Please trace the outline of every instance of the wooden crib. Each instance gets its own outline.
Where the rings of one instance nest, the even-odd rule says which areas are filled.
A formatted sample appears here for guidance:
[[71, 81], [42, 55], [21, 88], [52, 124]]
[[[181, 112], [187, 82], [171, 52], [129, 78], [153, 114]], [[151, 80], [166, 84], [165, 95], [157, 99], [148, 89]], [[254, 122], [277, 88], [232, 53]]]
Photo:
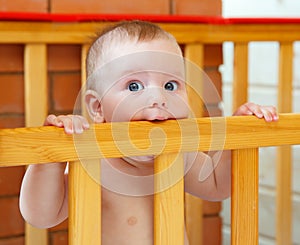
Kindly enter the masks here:
[[[92, 180], [80, 163], [84, 159], [91, 161], [103, 157], [117, 157], [141, 154], [140, 149], [148, 149], [147, 154], [158, 155], [155, 162], [156, 174], [167, 168], [166, 175], [158, 174], [155, 180], [155, 188], [169, 182], [175, 171], [168, 167], [176, 157], [187, 151], [201, 151], [229, 149], [233, 151], [231, 218], [231, 244], [258, 244], [258, 147], [279, 146], [278, 150], [277, 209], [277, 244], [291, 244], [291, 206], [290, 191], [291, 161], [290, 145], [300, 144], [300, 114], [280, 114], [280, 121], [268, 124], [253, 117], [201, 118], [202, 113], [201, 100], [193, 96], [194, 105], [193, 109], [197, 119], [181, 120], [177, 122], [166, 122], [158, 124], [146, 122], [119, 123], [99, 125], [92, 128], [93, 135], [86, 134], [81, 146], [85, 147], [94, 141], [94, 135], [107, 135], [106, 139], [96, 137], [100, 150], [90, 150], [88, 155], [79, 156], [74, 146], [74, 138], [64, 134], [62, 129], [51, 127], [38, 127], [47, 115], [47, 71], [46, 56], [48, 44], [82, 44], [82, 81], [85, 81], [85, 59], [88, 47], [88, 37], [109, 23], [124, 19], [138, 18], [154, 21], [173, 34], [184, 48], [186, 58], [196, 63], [199, 67], [203, 67], [204, 44], [218, 44], [228, 41], [234, 42], [234, 67], [233, 108], [247, 101], [248, 85], [248, 42], [253, 41], [276, 41], [280, 43], [280, 56], [278, 94], [278, 107], [280, 112], [291, 113], [293, 42], [300, 39], [300, 19], [224, 19], [220, 18], [136, 16], [105, 16], [33, 15], [15, 15], [16, 19], [20, 18], [22, 23], [4, 14], [0, 23], [0, 43], [20, 43], [25, 45], [24, 63], [25, 69], [25, 90], [26, 128], [4, 129], [0, 130], [0, 166], [25, 165], [29, 163], [38, 163], [70, 161], [69, 220], [69, 244], [101, 244], [100, 232], [96, 232], [91, 236], [91, 230], [101, 230], [101, 195], [100, 186]], [[170, 188], [156, 194], [154, 200], [154, 240], [156, 245], [183, 244], [184, 204], [183, 181], [181, 180]], [[201, 202], [187, 199], [189, 203], [186, 216], [191, 245], [201, 244], [201, 219], [194, 223], [192, 217], [202, 217], [194, 213], [201, 211]], [[46, 244], [45, 233], [28, 227], [26, 244]], [[159, 128], [167, 135], [160, 135], [155, 139], [149, 139], [149, 131]], [[151, 140], [167, 141], [163, 149], [151, 147]], [[201, 77], [192, 85], [200, 94], [202, 90]], [[217, 133], [212, 133], [212, 128], [220, 125], [227, 130]], [[124, 127], [132, 132], [130, 139], [124, 138]], [[182, 174], [182, 162], [178, 160], [176, 174]], [[186, 76], [195, 77], [191, 70]], [[133, 142], [136, 148], [129, 147]], [[200, 135], [200, 140], [194, 135]], [[122, 152], [118, 149], [121, 144]]]

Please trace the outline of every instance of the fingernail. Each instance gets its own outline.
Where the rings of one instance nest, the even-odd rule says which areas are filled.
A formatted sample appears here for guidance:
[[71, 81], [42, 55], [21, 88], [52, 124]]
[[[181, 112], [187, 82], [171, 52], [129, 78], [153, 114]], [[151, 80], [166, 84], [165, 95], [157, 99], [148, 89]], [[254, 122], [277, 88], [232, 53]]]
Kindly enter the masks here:
[[68, 134], [73, 134], [73, 129], [69, 128], [65, 128], [65, 132]]
[[77, 129], [76, 129], [75, 133], [79, 134], [83, 133], [83, 129], [81, 128]]

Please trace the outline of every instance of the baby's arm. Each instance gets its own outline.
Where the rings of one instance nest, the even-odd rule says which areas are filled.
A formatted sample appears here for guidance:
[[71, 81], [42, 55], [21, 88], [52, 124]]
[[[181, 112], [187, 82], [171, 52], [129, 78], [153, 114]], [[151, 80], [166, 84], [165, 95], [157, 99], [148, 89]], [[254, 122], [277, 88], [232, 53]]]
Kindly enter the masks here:
[[[212, 152], [208, 154], [201, 152], [188, 154], [186, 157], [186, 167], [190, 167], [190, 168], [185, 177], [185, 187], [187, 192], [205, 199], [213, 201], [222, 200], [230, 196], [231, 188], [231, 151], [224, 151]], [[252, 103], [246, 103], [237, 109], [233, 115], [235, 116], [250, 115], [254, 115], [259, 118], [264, 118], [268, 122], [277, 121], [278, 117], [275, 106], [262, 106]]]
[[[20, 194], [20, 210], [25, 220], [34, 226], [41, 228], [48, 228], [57, 225], [67, 218], [68, 214], [68, 185], [67, 176], [65, 173], [66, 163], [50, 163], [46, 164], [29, 165], [22, 182]], [[64, 127], [66, 133], [70, 134], [75, 133], [80, 133], [89, 127], [89, 125], [85, 119], [79, 116], [59, 116], [49, 115], [45, 121], [44, 125], [46, 126], [51, 125], [59, 127]]]

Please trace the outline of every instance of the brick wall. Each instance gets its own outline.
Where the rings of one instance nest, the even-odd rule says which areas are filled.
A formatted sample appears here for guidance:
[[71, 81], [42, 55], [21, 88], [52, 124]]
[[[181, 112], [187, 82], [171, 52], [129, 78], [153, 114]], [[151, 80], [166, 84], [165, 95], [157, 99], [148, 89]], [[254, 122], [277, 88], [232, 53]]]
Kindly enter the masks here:
[[[12, 12], [16, 11], [25, 12], [54, 13], [111, 13], [144, 14], [168, 14], [191, 15], [221, 15], [221, 0], [134, 0], [125, 2], [120, 0], [35, 0], [0, 0], [0, 12]], [[74, 103], [80, 88], [80, 46], [74, 45], [49, 45], [48, 51], [49, 113], [61, 114], [72, 113]], [[23, 64], [24, 46], [8, 44], [0, 46], [0, 128], [24, 127], [24, 83]], [[18, 208], [18, 198], [20, 185], [24, 172], [24, 167], [16, 167], [12, 168], [0, 168], [0, 245], [19, 245], [24, 244], [24, 223]], [[221, 204], [205, 202], [205, 223], [204, 234], [205, 244], [220, 244], [221, 222], [219, 215]], [[205, 70], [215, 84], [221, 95], [221, 77], [218, 71], [218, 67], [222, 62], [222, 50], [220, 45], [205, 46]], [[50, 229], [49, 244], [54, 245], [62, 245], [67, 244], [67, 221], [58, 226]], [[209, 106], [213, 108], [214, 115], [220, 115], [220, 110], [216, 107], [217, 101], [212, 101]]]

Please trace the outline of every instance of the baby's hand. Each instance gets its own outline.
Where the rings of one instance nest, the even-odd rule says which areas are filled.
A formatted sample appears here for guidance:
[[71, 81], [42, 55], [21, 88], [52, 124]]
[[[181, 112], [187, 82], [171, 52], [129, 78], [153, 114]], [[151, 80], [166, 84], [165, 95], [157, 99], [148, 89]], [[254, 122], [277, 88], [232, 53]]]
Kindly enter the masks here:
[[273, 106], [263, 106], [248, 102], [239, 107], [234, 113], [233, 115], [235, 116], [250, 115], [254, 115], [259, 118], [264, 118], [266, 122], [277, 121], [278, 119], [278, 115], [275, 107]]
[[55, 126], [63, 128], [67, 134], [80, 133], [89, 128], [89, 124], [85, 118], [81, 116], [77, 115], [63, 115], [57, 116], [53, 115], [49, 115], [46, 119], [44, 123], [44, 126]]

